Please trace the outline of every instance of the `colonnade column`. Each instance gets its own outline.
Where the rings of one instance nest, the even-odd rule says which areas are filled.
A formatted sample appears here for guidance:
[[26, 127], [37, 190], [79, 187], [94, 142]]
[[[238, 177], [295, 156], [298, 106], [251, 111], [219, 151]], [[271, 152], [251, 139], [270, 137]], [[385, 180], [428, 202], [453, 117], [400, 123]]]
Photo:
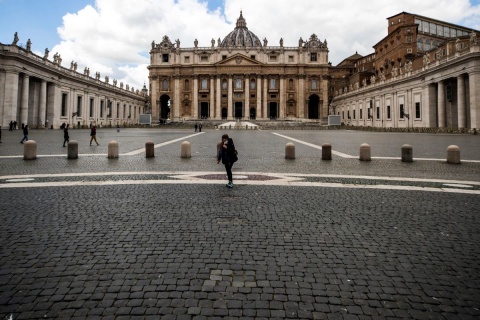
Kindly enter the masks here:
[[256, 86], [257, 92], [256, 97], [257, 105], [256, 107], [257, 117], [262, 119], [265, 118], [265, 113], [262, 112], [262, 101], [261, 96], [262, 98], [261, 92], [262, 94], [261, 85], [261, 76], [259, 75], [257, 75]]
[[305, 117], [304, 112], [304, 99], [305, 101], [304, 94], [304, 90], [305, 80], [303, 76], [300, 76], [298, 86], [298, 103], [297, 101], [298, 107], [298, 118], [302, 119]]
[[7, 71], [5, 75], [5, 85], [3, 110], [3, 114], [2, 121], [5, 126], [11, 121], [17, 121], [17, 109], [18, 93], [19, 73]]
[[444, 81], [439, 81], [438, 84], [437, 110], [438, 116], [438, 127], [441, 128], [445, 127], [445, 92]]
[[215, 117], [215, 104], [214, 106], [215, 100], [215, 87], [214, 76], [210, 76], [210, 95], [209, 114], [209, 118], [212, 119]]
[[285, 97], [285, 78], [282, 74], [280, 77], [280, 86], [279, 90], [280, 100], [280, 108], [279, 113], [280, 119], [284, 119], [285, 117], [286, 100]]
[[478, 112], [478, 107], [480, 104], [480, 73], [469, 73], [469, 93], [470, 119], [471, 121], [470, 128], [474, 128], [479, 129], [480, 127], [480, 112]]
[[216, 111], [215, 118], [217, 119], [221, 119], [221, 77], [219, 76], [217, 76], [216, 83]]
[[28, 124], [28, 107], [29, 87], [29, 76], [25, 74], [24, 74], [23, 78], [22, 89], [22, 95], [20, 113], [20, 120], [21, 124]]
[[245, 113], [244, 117], [248, 118], [249, 120], [250, 116], [250, 93], [249, 89], [250, 89], [249, 83], [250, 81], [248, 75], [245, 79]]
[[227, 118], [228, 120], [232, 120], [233, 116], [233, 106], [232, 108], [233, 102], [233, 81], [232, 76], [229, 76], [228, 81], [228, 87], [227, 106]]
[[268, 86], [268, 77], [263, 77], [263, 112], [264, 118], [268, 119], [269, 118], [267, 102]]
[[198, 77], [196, 76], [194, 76], [193, 96], [193, 117], [194, 119], [198, 119]]
[[465, 97], [465, 82], [463, 77], [462, 75], [457, 78], [457, 86], [458, 108], [458, 128], [465, 128], [466, 126], [466, 119], [465, 114], [466, 110]]

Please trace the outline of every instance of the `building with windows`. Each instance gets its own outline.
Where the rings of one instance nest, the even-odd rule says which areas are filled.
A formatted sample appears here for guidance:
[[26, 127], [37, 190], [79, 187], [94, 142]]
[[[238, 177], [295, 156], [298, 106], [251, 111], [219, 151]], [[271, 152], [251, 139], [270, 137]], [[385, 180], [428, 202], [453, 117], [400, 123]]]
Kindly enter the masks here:
[[43, 57], [34, 54], [30, 49], [30, 39], [25, 49], [17, 45], [18, 38], [16, 34], [13, 43], [9, 45], [0, 43], [0, 123], [5, 129], [11, 121], [16, 121], [18, 125], [27, 124], [32, 128], [58, 128], [63, 123], [70, 123], [72, 127], [87, 127], [92, 125], [109, 126], [138, 123], [139, 115], [144, 112], [148, 101], [147, 89], [137, 90], [121, 83], [117, 86], [117, 80], [110, 81], [108, 76], [102, 81], [98, 72], [91, 78], [89, 68], [85, 68], [84, 73], [77, 72], [77, 62], [71, 62], [70, 68], [63, 67], [61, 57], [57, 52], [53, 57], [53, 61], [48, 59], [49, 52], [47, 48]]
[[241, 12], [235, 29], [223, 38], [216, 41], [212, 38], [210, 47], [199, 47], [196, 39], [192, 48], [182, 48], [179, 40], [172, 41], [165, 35], [160, 43], [152, 42], [149, 70], [152, 118], [154, 122], [170, 119], [174, 121], [197, 119], [256, 119], [260, 120], [275, 119], [283, 120], [296, 119], [326, 123], [328, 112], [328, 49], [326, 40], [321, 42], [315, 34], [305, 41], [300, 37], [297, 47], [285, 47], [281, 38], [276, 46], [269, 46], [266, 37], [262, 42], [248, 27]]
[[329, 90], [332, 95], [329, 112], [333, 114], [341, 115], [343, 123], [350, 125], [393, 128], [429, 127], [469, 129], [480, 128], [480, 42], [478, 38], [478, 31], [414, 14], [404, 12], [388, 18], [388, 35], [374, 45], [374, 53], [364, 57], [356, 55], [346, 59], [330, 70], [331, 81]]

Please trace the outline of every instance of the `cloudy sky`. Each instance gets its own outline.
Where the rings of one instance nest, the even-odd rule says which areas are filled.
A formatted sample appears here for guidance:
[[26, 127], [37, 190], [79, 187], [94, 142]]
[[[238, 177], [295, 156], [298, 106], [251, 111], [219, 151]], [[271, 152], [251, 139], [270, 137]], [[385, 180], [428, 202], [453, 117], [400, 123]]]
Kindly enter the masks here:
[[356, 0], [138, 0], [0, 0], [0, 43], [12, 43], [14, 33], [18, 32], [19, 44], [24, 46], [29, 38], [32, 42], [32, 50], [43, 57], [45, 47], [50, 49], [50, 61], [56, 51], [62, 56], [63, 66], [69, 67], [72, 60], [77, 62], [79, 71], [89, 66], [91, 75], [99, 71], [103, 77], [107, 76], [139, 89], [148, 81], [149, 52], [152, 40], [159, 43], [165, 34], [173, 41], [178, 38], [181, 42], [181, 47], [193, 47], [194, 40], [198, 38], [199, 46], [209, 47], [211, 39], [224, 38], [234, 27], [241, 9], [247, 23], [247, 27], [261, 39], [266, 37], [271, 45], [278, 45], [280, 38], [284, 39], [284, 46], [296, 46], [300, 37], [307, 40], [313, 32], [322, 40], [327, 39], [329, 50], [329, 60], [335, 65], [356, 52], [365, 56], [373, 51], [372, 46], [387, 34], [387, 18], [403, 11], [417, 14], [480, 30], [480, 0], [371, 0], [367, 2]]

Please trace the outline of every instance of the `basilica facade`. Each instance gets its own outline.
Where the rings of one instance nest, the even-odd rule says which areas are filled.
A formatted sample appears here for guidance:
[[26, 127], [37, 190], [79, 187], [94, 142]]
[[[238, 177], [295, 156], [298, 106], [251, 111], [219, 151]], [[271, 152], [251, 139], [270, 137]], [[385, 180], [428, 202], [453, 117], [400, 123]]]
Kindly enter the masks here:
[[196, 119], [229, 120], [235, 119], [278, 120], [298, 120], [325, 123], [328, 115], [328, 49], [326, 40], [322, 41], [313, 33], [306, 41], [300, 38], [297, 47], [287, 47], [283, 45], [283, 39], [279, 39], [278, 45], [269, 45], [266, 37], [262, 40], [247, 28], [246, 20], [240, 12], [235, 29], [222, 39], [212, 39], [210, 47], [199, 47], [196, 39], [193, 47], [185, 48], [181, 47], [180, 40], [171, 41], [166, 34], [159, 44], [152, 41], [149, 70], [152, 122], [168, 120], [179, 121]]

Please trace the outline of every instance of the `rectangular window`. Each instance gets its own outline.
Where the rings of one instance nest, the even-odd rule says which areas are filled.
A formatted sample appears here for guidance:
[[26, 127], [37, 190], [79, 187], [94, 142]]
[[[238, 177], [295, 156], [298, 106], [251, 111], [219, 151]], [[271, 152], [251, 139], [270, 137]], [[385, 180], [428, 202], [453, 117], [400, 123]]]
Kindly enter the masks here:
[[66, 117], [67, 115], [68, 94], [67, 93], [63, 93], [62, 96], [61, 114], [62, 117]]
[[250, 82], [250, 89], [253, 90], [256, 88], [256, 82], [253, 78]]
[[270, 89], [276, 89], [276, 79], [270, 79]]
[[126, 118], [126, 104], [124, 104], [123, 109], [123, 118]]
[[92, 97], [90, 100], [90, 112], [89, 116], [92, 117], [94, 117], [94, 100]]
[[420, 119], [421, 117], [421, 113], [420, 102], [416, 102], [415, 105], [415, 117], [416, 119]]
[[310, 56], [310, 61], [312, 62], [316, 62], [317, 60], [317, 53], [311, 53]]
[[360, 120], [364, 119], [363, 118], [363, 109], [358, 110], [360, 111]]
[[189, 56], [185, 56], [184, 58], [184, 62], [186, 63], [190, 63], [190, 57]]
[[77, 96], [77, 116], [80, 117], [81, 117], [82, 113], [82, 96]]
[[311, 82], [311, 89], [313, 90], [317, 89], [317, 81], [316, 79], [312, 79]]
[[391, 106], [389, 105], [387, 105], [387, 119], [391, 119]]
[[162, 57], [162, 62], [169, 62], [169, 54], [163, 54]]
[[208, 62], [208, 56], [201, 56], [201, 62]]
[[400, 113], [400, 118], [403, 119], [404, 117], [404, 105], [402, 104], [399, 105]]
[[201, 89], [204, 90], [208, 89], [208, 80], [206, 79], [202, 79], [201, 82]]
[[288, 55], [288, 62], [294, 62], [294, 56], [290, 55], [289, 57]]
[[120, 105], [121, 104], [117, 103], [116, 110], [116, 117], [118, 120], [119, 117], [119, 113]]
[[222, 60], [223, 60], [227, 59], [227, 55], [222, 55]]
[[165, 79], [162, 82], [162, 90], [164, 91], [168, 91], [169, 87], [169, 81]]
[[112, 116], [112, 101], [108, 100], [108, 115], [107, 115], [110, 119]]
[[347, 119], [351, 120], [349, 119], [351, 119], [350, 116], [350, 110], [347, 110]]
[[251, 55], [250, 58], [254, 60], [256, 59], [256, 56], [255, 55]]
[[270, 61], [277, 61], [277, 56], [275, 55], [270, 55], [269, 58]]
[[101, 100], [100, 109], [100, 118], [103, 118], [104, 116], [104, 102], [105, 101]]
[[242, 89], [242, 79], [236, 79], [235, 82], [235, 89]]
[[353, 118], [355, 121], [356, 117], [356, 111], [354, 108], [353, 113]]

